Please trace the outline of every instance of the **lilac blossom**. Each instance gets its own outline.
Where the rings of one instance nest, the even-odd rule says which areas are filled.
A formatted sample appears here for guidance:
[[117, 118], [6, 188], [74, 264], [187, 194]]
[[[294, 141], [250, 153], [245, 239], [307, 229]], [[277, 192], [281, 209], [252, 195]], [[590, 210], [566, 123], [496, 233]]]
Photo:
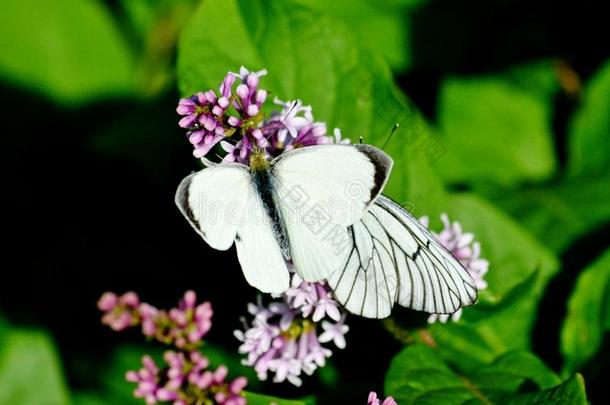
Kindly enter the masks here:
[[266, 138], [268, 141], [267, 149], [271, 156], [276, 156], [283, 152], [297, 148], [321, 144], [333, 143], [333, 139], [327, 135], [327, 127], [325, 123], [321, 122], [315, 122], [312, 111], [312, 107], [303, 105], [301, 100], [297, 100], [285, 102], [275, 98], [274, 103], [282, 107], [281, 111], [272, 113], [271, 118], [266, 125], [275, 125], [278, 129]]
[[164, 343], [173, 345], [179, 348], [189, 349], [196, 348], [210, 329], [213, 312], [210, 303], [206, 302], [196, 305], [196, 294], [192, 291], [187, 291], [177, 307], [167, 311], [160, 310], [146, 303], [141, 303], [136, 294], [131, 292], [119, 297], [112, 293], [105, 293], [98, 302], [98, 308], [104, 312], [102, 322], [118, 332], [128, 327], [140, 325], [143, 334]]
[[160, 368], [150, 356], [144, 356], [142, 360], [143, 367], [137, 371], [128, 371], [125, 377], [127, 381], [138, 384], [133, 394], [137, 398], [142, 398], [149, 405], [170, 401], [175, 405], [186, 405], [206, 403], [213, 399], [215, 404], [238, 405], [245, 405], [246, 401], [241, 392], [247, 384], [245, 377], [239, 377], [231, 381], [226, 381], [228, 371], [225, 366], [221, 366], [214, 370], [209, 370], [209, 360], [197, 351], [193, 351], [189, 353], [166, 351], [163, 357], [166, 367]]
[[194, 148], [194, 156], [206, 162], [206, 157], [213, 149], [222, 162], [236, 162], [248, 164], [251, 152], [256, 149], [263, 151], [269, 159], [296, 148], [320, 144], [334, 143], [349, 143], [348, 139], [341, 139], [340, 131], [335, 130], [333, 135], [328, 135], [326, 123], [315, 121], [311, 106], [305, 105], [299, 100], [285, 102], [275, 98], [274, 103], [279, 109], [265, 116], [264, 107], [268, 97], [268, 91], [259, 87], [261, 77], [267, 74], [267, 70], [251, 71], [242, 66], [238, 73], [229, 72], [219, 86], [218, 93], [213, 90], [199, 92], [188, 98], [181, 99], [176, 110], [181, 117], [178, 125], [187, 130], [187, 137]]
[[264, 69], [257, 72], [251, 72], [243, 66], [240, 69], [239, 73], [229, 73], [233, 76], [240, 79], [242, 83], [236, 87], [236, 93], [240, 99], [234, 101], [234, 106], [244, 120], [246, 120], [256, 116], [261, 112], [261, 107], [267, 97], [267, 91], [263, 89], [258, 89], [258, 85], [261, 77], [267, 74], [267, 71]]
[[238, 377], [231, 381], [227, 381], [228, 369], [222, 365], [211, 371], [209, 360], [196, 349], [203, 344], [202, 338], [210, 331], [213, 311], [209, 302], [197, 303], [196, 294], [192, 291], [187, 291], [177, 307], [167, 311], [158, 309], [147, 303], [141, 303], [136, 293], [130, 292], [119, 297], [113, 293], [104, 293], [98, 303], [99, 309], [104, 312], [102, 322], [115, 330], [122, 330], [128, 327], [140, 325], [145, 336], [154, 338], [160, 342], [170, 345], [178, 350], [167, 350], [163, 357], [164, 365], [159, 367], [150, 356], [143, 356], [142, 361], [143, 367], [137, 371], [129, 371], [126, 375], [127, 381], [138, 384], [133, 394], [137, 398], [142, 398], [149, 405], [170, 401], [175, 405], [212, 404], [245, 405], [246, 401], [241, 392], [247, 384], [245, 377]]
[[[323, 282], [312, 283], [301, 280], [296, 274], [292, 274], [291, 287], [284, 293], [267, 305], [263, 305], [260, 295], [256, 304], [248, 304], [248, 311], [253, 318], [250, 324], [244, 324], [245, 330], [237, 330], [233, 333], [240, 342], [239, 352], [244, 355], [243, 364], [253, 367], [259, 379], [266, 380], [271, 372], [274, 382], [287, 381], [299, 387], [302, 383], [301, 374], [311, 375], [319, 367], [323, 367], [333, 352], [322, 344], [332, 342], [339, 348], [344, 348], [346, 344], [343, 335], [350, 329], [344, 324], [345, 316], [341, 314], [338, 303], [332, 298], [331, 289]], [[319, 320], [324, 331], [320, 334]]]
[[140, 322], [140, 318], [138, 310], [140, 303], [138, 296], [133, 292], [128, 292], [120, 296], [110, 292], [107, 292], [102, 295], [98, 302], [98, 308], [105, 313], [102, 318], [102, 323], [107, 325], [116, 331], [120, 331], [132, 326], [136, 325]]
[[[475, 241], [473, 233], [467, 233], [463, 232], [461, 224], [457, 221], [451, 222], [446, 214], [442, 214], [440, 218], [444, 226], [440, 233], [433, 232], [443, 247], [444, 247], [461, 263], [471, 276], [477, 289], [480, 290], [487, 288], [487, 283], [483, 278], [488, 270], [489, 262], [480, 257], [481, 250], [479, 242]], [[453, 321], [457, 321], [461, 318], [462, 312], [461, 308], [452, 314], [431, 314], [427, 321], [434, 324], [437, 320], [443, 323], [447, 322], [450, 317]], [[429, 217], [423, 217], [419, 220], [424, 226], [429, 227]]]
[[385, 399], [385, 400], [381, 401], [378, 397], [376, 392], [372, 391], [371, 393], [370, 391], [368, 398], [367, 405], [398, 405], [396, 401], [390, 396]]
[[344, 335], [349, 330], [348, 326], [344, 324], [345, 318], [345, 314], [338, 322], [334, 323], [326, 321], [322, 321], [322, 327], [324, 331], [319, 337], [320, 342], [324, 343], [332, 341], [338, 348], [343, 349], [346, 347], [346, 343]]

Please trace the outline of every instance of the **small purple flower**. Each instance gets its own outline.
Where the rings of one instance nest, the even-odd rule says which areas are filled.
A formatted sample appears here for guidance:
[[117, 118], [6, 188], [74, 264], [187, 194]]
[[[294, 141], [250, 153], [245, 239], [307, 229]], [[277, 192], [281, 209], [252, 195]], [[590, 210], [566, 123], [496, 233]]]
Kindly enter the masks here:
[[391, 396], [386, 398], [383, 402], [379, 399], [376, 392], [372, 391], [369, 394], [368, 398], [367, 405], [398, 405], [397, 403]]
[[[441, 214], [441, 220], [444, 226], [443, 230], [439, 233], [432, 232], [437, 238], [440, 243], [461, 263], [471, 276], [477, 289], [481, 290], [487, 288], [487, 284], [483, 277], [488, 272], [489, 263], [487, 260], [480, 258], [480, 243], [474, 240], [474, 234], [463, 232], [461, 224], [457, 221], [451, 222], [446, 214]], [[437, 320], [443, 323], [447, 322], [450, 318], [454, 321], [458, 321], [463, 313], [461, 308], [452, 314], [431, 314], [427, 321], [434, 324]], [[429, 227], [429, 217], [423, 217], [419, 220], [424, 226]]]
[[319, 342], [324, 343], [332, 341], [338, 348], [343, 349], [346, 347], [346, 343], [344, 335], [349, 331], [349, 327], [346, 325], [344, 323], [346, 317], [344, 314], [337, 323], [331, 323], [327, 321], [322, 321], [322, 327], [324, 331], [319, 337]]
[[[333, 138], [327, 135], [327, 127], [325, 123], [321, 122], [315, 122], [313, 116], [311, 106], [304, 106], [300, 100], [284, 102], [276, 98], [273, 103], [282, 107], [282, 111], [272, 113], [270, 118], [263, 126], [261, 130], [268, 141], [266, 147], [267, 151], [270, 156], [277, 156], [283, 152], [298, 148], [321, 144], [333, 143]], [[274, 128], [271, 132], [267, 127]]]
[[250, 142], [246, 136], [239, 141], [235, 144], [232, 144], [226, 141], [221, 141], [220, 146], [221, 144], [222, 149], [227, 153], [222, 161], [225, 162], [235, 162], [247, 164], [252, 147]]
[[271, 371], [275, 372], [275, 376], [273, 382], [279, 383], [287, 380], [296, 386], [300, 386], [302, 382], [299, 376], [301, 372], [301, 363], [298, 358], [298, 348], [296, 342], [291, 339], [282, 339], [283, 345], [281, 348], [281, 355], [269, 361], [268, 366]]
[[148, 405], [152, 405], [158, 402], [157, 394], [160, 388], [159, 385], [159, 369], [152, 358], [149, 356], [144, 356], [142, 359], [143, 368], [137, 371], [131, 371], [127, 372], [125, 377], [127, 381], [139, 384], [133, 393], [136, 398], [143, 398]]
[[335, 144], [349, 144], [351, 143], [350, 139], [346, 138], [342, 138], [342, 133], [340, 129], [339, 128], [335, 128], [333, 131], [333, 135], [334, 139], [333, 140]]
[[242, 83], [237, 86], [236, 92], [240, 99], [234, 103], [236, 109], [244, 119], [254, 117], [259, 114], [262, 105], [265, 101], [267, 96], [267, 90], [257, 89], [261, 77], [267, 74], [267, 70], [263, 70], [256, 72], [251, 72], [246, 68], [241, 66], [239, 74], [233, 73], [231, 74], [235, 77], [241, 79]]
[[128, 292], [119, 297], [115, 294], [110, 292], [105, 292], [98, 301], [98, 308], [105, 313], [102, 318], [102, 323], [107, 325], [116, 331], [120, 331], [135, 325], [139, 322], [139, 316], [138, 312], [139, 300], [138, 295], [132, 292]]
[[[253, 367], [260, 380], [266, 380], [271, 371], [274, 382], [288, 381], [297, 386], [301, 385], [301, 372], [310, 375], [319, 367], [326, 365], [326, 359], [332, 355], [332, 351], [323, 346], [317, 323], [322, 320], [322, 326], [336, 324], [325, 320], [337, 321], [338, 330], [345, 334], [348, 327], [343, 324], [345, 318], [341, 316], [338, 305], [333, 299], [328, 286], [321, 282], [311, 283], [305, 282], [292, 273], [291, 286], [284, 294], [277, 296], [278, 300], [273, 301], [268, 305], [263, 305], [259, 297], [257, 304], [248, 304], [248, 311], [253, 317], [251, 324], [245, 326], [245, 331], [237, 330], [233, 333], [240, 342], [239, 353], [246, 355], [243, 364]], [[332, 333], [328, 332], [329, 340], [337, 339]], [[344, 338], [341, 346], [346, 347]]]

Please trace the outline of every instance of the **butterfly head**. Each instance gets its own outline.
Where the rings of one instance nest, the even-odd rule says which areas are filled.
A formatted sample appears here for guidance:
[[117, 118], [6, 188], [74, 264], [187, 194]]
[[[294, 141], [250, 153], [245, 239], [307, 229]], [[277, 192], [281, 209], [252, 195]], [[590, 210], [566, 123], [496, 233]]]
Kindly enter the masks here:
[[249, 164], [251, 171], [266, 171], [269, 167], [269, 163], [266, 156], [265, 152], [258, 148], [254, 148], [250, 156]]

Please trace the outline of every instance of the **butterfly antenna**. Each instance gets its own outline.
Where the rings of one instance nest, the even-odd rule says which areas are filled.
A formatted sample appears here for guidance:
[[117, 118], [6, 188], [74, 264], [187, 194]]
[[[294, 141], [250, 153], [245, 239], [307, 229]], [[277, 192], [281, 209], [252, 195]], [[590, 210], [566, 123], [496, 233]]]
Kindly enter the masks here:
[[390, 132], [384, 143], [381, 148], [383, 151], [387, 145], [396, 131], [400, 126], [400, 124], [399, 123], [395, 123]]
[[298, 103], [298, 101], [296, 100], [294, 100], [291, 108], [290, 109], [281, 121], [283, 123], [285, 119], [289, 116], [296, 107]]
[[360, 136], [359, 139], [359, 143], [362, 144], [363, 144], [363, 136]]
[[[298, 103], [295, 99], [295, 101], [293, 101], [292, 105], [289, 110], [285, 115], [280, 121], [283, 124], [286, 119], [298, 105]], [[265, 137], [265, 141], [268, 142], [269, 142], [269, 137], [270, 139], [273, 135], [274, 134], [273, 130], [270, 134]]]

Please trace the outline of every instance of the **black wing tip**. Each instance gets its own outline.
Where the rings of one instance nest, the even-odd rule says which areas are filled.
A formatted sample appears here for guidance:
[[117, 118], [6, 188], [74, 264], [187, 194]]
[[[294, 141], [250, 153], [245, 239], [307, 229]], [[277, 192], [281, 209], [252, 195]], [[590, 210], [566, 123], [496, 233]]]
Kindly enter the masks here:
[[367, 156], [370, 161], [375, 167], [374, 186], [370, 193], [370, 200], [374, 201], [383, 189], [388, 179], [393, 165], [393, 161], [391, 157], [380, 149], [368, 144], [355, 144], [354, 146]]
[[179, 210], [194, 228], [198, 232], [205, 238], [205, 232], [201, 228], [199, 222], [195, 217], [192, 208], [189, 204], [189, 189], [192, 182], [192, 179], [196, 173], [193, 173], [182, 180], [177, 188], [175, 196], [174, 201]]

